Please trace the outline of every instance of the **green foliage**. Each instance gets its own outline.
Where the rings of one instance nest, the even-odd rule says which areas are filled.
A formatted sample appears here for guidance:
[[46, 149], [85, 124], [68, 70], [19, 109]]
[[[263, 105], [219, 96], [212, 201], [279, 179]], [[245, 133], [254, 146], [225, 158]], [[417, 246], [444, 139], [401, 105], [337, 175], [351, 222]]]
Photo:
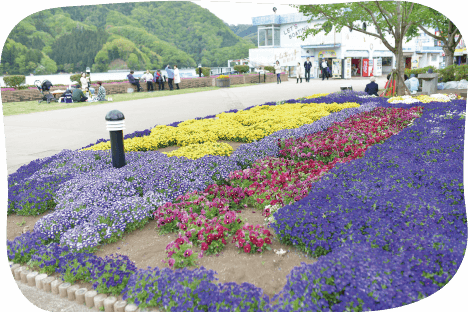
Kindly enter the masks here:
[[408, 77], [412, 74], [416, 74], [415, 75], [426, 73], [429, 69], [432, 69], [434, 72], [435, 74], [438, 70], [433, 66], [426, 66], [426, 67], [414, 69], [405, 69], [405, 73]]
[[263, 68], [267, 71], [272, 72], [270, 73], [275, 73], [275, 69], [274, 66], [266, 66]]
[[70, 76], [70, 81], [73, 82], [78, 82], [81, 86], [81, 80], [80, 82], [81, 74], [75, 74]]
[[249, 70], [249, 66], [247, 65], [235, 65], [234, 68], [234, 70], [239, 72], [240, 73], [247, 73]]
[[98, 52], [106, 42], [109, 35], [108, 33], [102, 30], [97, 31], [87, 30], [81, 30], [75, 29], [69, 34], [64, 35], [58, 38], [51, 47], [52, 51], [49, 55], [58, 65], [62, 65], [62, 70], [64, 69], [63, 65], [68, 64], [73, 64], [73, 71], [85, 71], [86, 67], [90, 67], [94, 64], [96, 56]]
[[20, 85], [25, 83], [25, 76], [23, 75], [15, 75], [11, 76], [7, 76], [3, 77], [4, 83], [5, 81], [6, 86], [16, 88], [18, 88]]
[[441, 79], [443, 83], [444, 82], [451, 81], [459, 81], [463, 79], [468, 80], [468, 65], [461, 65], [453, 64], [453, 65], [445, 67], [444, 69], [439, 69], [438, 71], [439, 75], [439, 79]]
[[[210, 77], [211, 75], [211, 68], [207, 67], [201, 67], [201, 71], [204, 77]], [[197, 75], [199, 75], [200, 68], [198, 66], [195, 70]]]

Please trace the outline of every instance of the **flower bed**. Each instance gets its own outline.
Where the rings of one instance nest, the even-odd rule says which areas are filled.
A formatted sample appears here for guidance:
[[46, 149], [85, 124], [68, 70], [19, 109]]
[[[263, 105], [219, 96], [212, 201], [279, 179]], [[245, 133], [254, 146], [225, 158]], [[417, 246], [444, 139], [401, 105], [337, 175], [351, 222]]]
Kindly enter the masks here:
[[[132, 272], [123, 291], [127, 300], [145, 306], [161, 306], [176, 311], [223, 308], [230, 310], [247, 308], [276, 311], [333, 309], [339, 311], [351, 306], [360, 309], [383, 309], [407, 304], [434, 293], [450, 280], [461, 262], [466, 246], [466, 216], [463, 203], [461, 168], [464, 120], [459, 120], [465, 110], [465, 102], [453, 101], [449, 103], [417, 103], [425, 108], [422, 116], [408, 128], [369, 149], [363, 158], [337, 166], [312, 187], [306, 197], [276, 210], [272, 225], [283, 241], [289, 242], [310, 253], [322, 250], [318, 264], [296, 267], [288, 277], [288, 283], [272, 304], [260, 289], [248, 284], [215, 283], [214, 272], [203, 269], [190, 270], [149, 269]], [[157, 152], [129, 152], [128, 165], [118, 170], [110, 169], [110, 155], [104, 151], [67, 151], [24, 167], [8, 178], [17, 200], [10, 203], [17, 211], [24, 207], [21, 201], [28, 196], [39, 201], [51, 198], [57, 199], [57, 211], [43, 218], [49, 221], [49, 229], [43, 221], [33, 234], [27, 234], [8, 243], [9, 258], [23, 263], [45, 242], [87, 223], [102, 240], [111, 239], [148, 217], [148, 212], [189, 192], [202, 189], [219, 180], [219, 188], [231, 172], [250, 167], [254, 161], [269, 156], [277, 157], [287, 146], [278, 146], [278, 139], [295, 144], [303, 150], [311, 146], [293, 139], [310, 136], [309, 141], [318, 138], [314, 134], [327, 129], [335, 122], [342, 122], [352, 115], [372, 110], [377, 106], [398, 108], [400, 104], [386, 104], [386, 99], [361, 99], [356, 92], [299, 100], [303, 103], [344, 103], [352, 101], [363, 104], [357, 108], [350, 108], [328, 115], [313, 123], [294, 129], [280, 130], [258, 141], [240, 146], [230, 157], [208, 156], [195, 160], [167, 156]], [[36, 189], [32, 181], [50, 178], [50, 193], [36, 197]], [[266, 174], [276, 162], [265, 161], [261, 167], [253, 167], [251, 178]], [[305, 163], [302, 167], [320, 175], [311, 163]], [[105, 220], [108, 215], [124, 225], [115, 228], [113, 220]], [[278, 181], [285, 183], [288, 176], [277, 173]], [[71, 252], [70, 259], [79, 258], [82, 253]], [[379, 130], [380, 123], [374, 122], [374, 130]], [[306, 157], [297, 152], [290, 157]], [[130, 215], [140, 219], [126, 221]], [[140, 207], [142, 212], [127, 211]], [[289, 159], [281, 167], [291, 165]], [[78, 259], [73, 265], [81, 266]], [[418, 259], [429, 259], [420, 263]]]

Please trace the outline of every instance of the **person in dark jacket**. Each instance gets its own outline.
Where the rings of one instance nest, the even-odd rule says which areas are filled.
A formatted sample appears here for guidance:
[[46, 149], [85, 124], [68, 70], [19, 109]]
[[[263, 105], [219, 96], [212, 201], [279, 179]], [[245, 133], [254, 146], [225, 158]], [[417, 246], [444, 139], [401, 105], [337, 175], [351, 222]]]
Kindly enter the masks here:
[[378, 93], [378, 85], [379, 84], [375, 83], [375, 77], [371, 77], [370, 80], [371, 81], [370, 83], [366, 85], [365, 92], [369, 95], [373, 95], [378, 96], [377, 91]]
[[130, 83], [136, 86], [137, 86], [137, 91], [139, 92], [143, 90], [141, 86], [140, 85], [139, 80], [138, 80], [133, 77], [134, 71], [132, 70], [128, 76], [127, 74], [127, 77]]
[[311, 64], [310, 59], [311, 58], [307, 57], [307, 61], [305, 63], [304, 61], [305, 75], [306, 82], [309, 82], [310, 80], [310, 71], [312, 67], [312, 62]]
[[[86, 97], [81, 89], [77, 88], [74, 88], [72, 94], [72, 98], [73, 102], [83, 102], [87, 101], [88, 97]], [[87, 91], [87, 87], [85, 90]]]

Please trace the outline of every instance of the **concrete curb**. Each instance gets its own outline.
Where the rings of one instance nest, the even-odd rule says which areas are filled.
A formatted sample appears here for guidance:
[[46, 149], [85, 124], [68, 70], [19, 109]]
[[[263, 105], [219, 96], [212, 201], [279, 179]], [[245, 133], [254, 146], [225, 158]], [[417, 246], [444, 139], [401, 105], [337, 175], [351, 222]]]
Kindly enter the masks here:
[[32, 272], [26, 266], [22, 266], [9, 261], [10, 269], [15, 280], [31, 287], [35, 287], [39, 291], [51, 293], [56, 295], [67, 301], [72, 301], [82, 305], [85, 305], [94, 311], [117, 312], [159, 312], [160, 310], [153, 308], [139, 308], [135, 304], [130, 304], [113, 296], [108, 297], [106, 294], [99, 294], [94, 290], [88, 290], [87, 288], [83, 288], [78, 284], [63, 283], [64, 282], [46, 274], [40, 274], [36, 271]]

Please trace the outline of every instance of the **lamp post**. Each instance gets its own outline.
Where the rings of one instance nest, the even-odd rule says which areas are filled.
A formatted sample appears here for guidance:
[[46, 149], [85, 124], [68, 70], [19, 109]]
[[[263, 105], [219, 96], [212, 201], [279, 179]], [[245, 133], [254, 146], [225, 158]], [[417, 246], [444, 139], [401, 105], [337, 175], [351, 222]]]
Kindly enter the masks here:
[[122, 131], [125, 127], [124, 117], [123, 113], [117, 110], [112, 110], [107, 113], [105, 117], [107, 129], [110, 134], [111, 149], [112, 159], [112, 164], [114, 168], [120, 168], [126, 165], [125, 156], [123, 138], [123, 131]]
[[201, 64], [198, 65], [199, 72], [199, 76], [201, 79], [201, 75], [202, 71], [201, 68], [202, 68]]

